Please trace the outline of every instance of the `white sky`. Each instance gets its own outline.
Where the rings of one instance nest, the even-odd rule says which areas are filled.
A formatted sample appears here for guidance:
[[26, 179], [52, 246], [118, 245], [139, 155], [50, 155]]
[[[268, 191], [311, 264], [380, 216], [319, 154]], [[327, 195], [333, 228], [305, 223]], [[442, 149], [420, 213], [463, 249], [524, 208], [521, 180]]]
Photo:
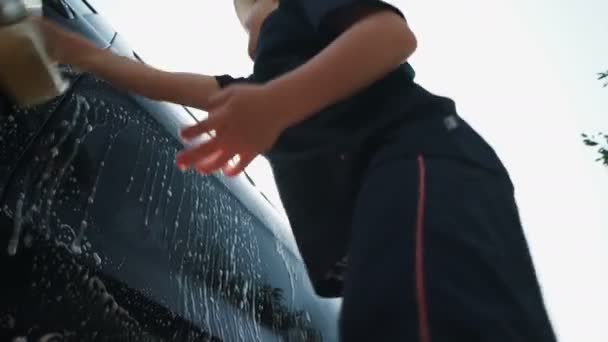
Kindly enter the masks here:
[[[518, 203], [551, 316], [561, 342], [608, 342], [608, 214], [608, 170], [593, 161], [596, 155], [581, 143], [580, 132], [608, 131], [608, 91], [596, 78], [597, 72], [608, 69], [608, 0], [466, 0], [454, 1], [402, 0], [392, 2], [404, 11], [419, 40], [419, 48], [411, 61], [418, 74], [418, 82], [433, 92], [455, 98], [461, 114], [495, 147], [509, 169], [516, 186]], [[119, 1], [97, 0], [93, 2], [148, 63], [170, 70], [218, 74], [249, 75], [252, 65], [246, 56], [246, 37], [232, 14], [232, 1], [186, 0], [156, 1], [133, 0]], [[260, 188], [277, 202], [276, 192], [266, 164], [260, 160], [249, 168]]]

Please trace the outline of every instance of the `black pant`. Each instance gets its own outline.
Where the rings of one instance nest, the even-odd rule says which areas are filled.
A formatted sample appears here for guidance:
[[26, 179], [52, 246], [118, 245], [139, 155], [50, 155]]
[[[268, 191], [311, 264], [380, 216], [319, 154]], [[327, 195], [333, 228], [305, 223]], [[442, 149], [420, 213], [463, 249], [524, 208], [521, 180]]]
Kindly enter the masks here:
[[513, 196], [513, 190], [507, 175], [488, 171], [460, 161], [443, 158], [430, 158], [420, 155], [408, 157], [375, 158], [366, 174], [356, 205], [340, 323], [341, 341], [440, 342], [478, 341], [491, 342], [547, 342], [556, 340], [547, 315]]

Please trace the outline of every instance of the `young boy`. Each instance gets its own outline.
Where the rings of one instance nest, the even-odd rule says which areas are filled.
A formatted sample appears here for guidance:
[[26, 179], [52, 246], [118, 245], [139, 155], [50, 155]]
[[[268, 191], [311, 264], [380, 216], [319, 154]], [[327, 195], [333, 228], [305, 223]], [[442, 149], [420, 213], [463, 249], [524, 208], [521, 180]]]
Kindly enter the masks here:
[[192, 168], [203, 174], [222, 169], [227, 176], [238, 175], [258, 154], [268, 157], [296, 239], [315, 290], [324, 297], [344, 296], [339, 328], [342, 341], [442, 341], [533, 342], [555, 341], [518, 215], [509, 176], [490, 146], [458, 116], [452, 100], [432, 94], [414, 82], [414, 71], [406, 61], [416, 49], [416, 40], [400, 10], [380, 0], [235, 0], [237, 14], [250, 36], [248, 53], [255, 62], [253, 74], [248, 78], [218, 77], [164, 72], [95, 48], [79, 38], [42, 21], [53, 54], [61, 61], [98, 75], [117, 86], [156, 99], [197, 107], [209, 112], [209, 118], [180, 132], [184, 140], [191, 140], [205, 133], [214, 132], [212, 139], [179, 153], [176, 163], [181, 170]]

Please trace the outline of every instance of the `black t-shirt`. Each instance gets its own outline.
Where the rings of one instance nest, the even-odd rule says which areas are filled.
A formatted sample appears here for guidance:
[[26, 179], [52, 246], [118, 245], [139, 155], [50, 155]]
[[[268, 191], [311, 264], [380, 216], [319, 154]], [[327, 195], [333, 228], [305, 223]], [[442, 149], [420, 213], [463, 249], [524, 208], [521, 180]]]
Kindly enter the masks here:
[[[488, 168], [501, 168], [489, 147], [460, 119], [460, 130], [445, 126], [456, 123], [445, 120], [456, 117], [455, 105], [450, 99], [432, 94], [414, 82], [415, 70], [407, 63], [403, 63], [387, 75], [348, 99], [332, 105], [306, 120], [285, 130], [271, 150], [266, 155], [272, 167], [279, 192], [315, 290], [321, 296], [339, 296], [341, 291], [335, 266], [347, 254], [353, 203], [363, 171], [369, 158], [384, 141], [402, 137], [405, 142], [395, 154], [410, 155], [422, 154], [465, 159]], [[358, 6], [375, 6], [391, 10], [403, 17], [402, 12], [383, 1], [367, 0], [281, 0], [278, 9], [271, 13], [262, 25], [257, 46], [253, 74], [245, 78], [236, 78], [226, 75], [216, 77], [221, 87], [240, 82], [265, 83], [302, 65], [331, 43], [338, 35], [333, 22], [339, 14], [357, 10]]]
[[[369, 139], [386, 134], [385, 130], [407, 120], [414, 120], [443, 113], [452, 109], [453, 105], [451, 100], [431, 94], [414, 82], [415, 71], [408, 63], [403, 63], [389, 74], [350, 98], [332, 105], [297, 125], [289, 128], [284, 132], [268, 155], [271, 159], [275, 156], [279, 158], [298, 158], [330, 149], [338, 151], [349, 151]], [[389, 9], [403, 16], [398, 9], [381, 1], [359, 0], [281, 0], [278, 9], [269, 16], [262, 25], [256, 52], [253, 74], [246, 78], [233, 78], [227, 75], [217, 77], [221, 87], [237, 82], [265, 83], [305, 63], [332, 42], [337, 36], [330, 21], [337, 15], [332, 13], [355, 10], [357, 6], [377, 6]]]

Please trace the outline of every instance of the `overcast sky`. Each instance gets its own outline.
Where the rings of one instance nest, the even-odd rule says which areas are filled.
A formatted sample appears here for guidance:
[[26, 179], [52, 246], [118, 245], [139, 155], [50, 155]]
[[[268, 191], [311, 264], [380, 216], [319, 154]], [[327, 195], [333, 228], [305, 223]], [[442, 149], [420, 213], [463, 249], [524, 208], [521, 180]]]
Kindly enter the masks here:
[[[608, 342], [608, 170], [595, 163], [593, 151], [581, 144], [580, 132], [608, 131], [608, 87], [603, 89], [595, 74], [608, 68], [608, 0], [464, 0], [456, 1], [402, 0], [392, 2], [404, 11], [419, 40], [419, 48], [411, 62], [417, 71], [418, 82], [432, 91], [455, 99], [460, 113], [495, 147], [509, 169], [515, 184], [519, 206], [550, 313], [561, 341]], [[252, 63], [246, 57], [246, 37], [232, 14], [232, 1], [204, 0], [151, 1], [147, 0], [92, 0], [148, 63], [170, 70], [218, 74], [249, 75]], [[278, 201], [267, 165], [259, 160], [250, 169], [260, 187], [274, 200]]]

